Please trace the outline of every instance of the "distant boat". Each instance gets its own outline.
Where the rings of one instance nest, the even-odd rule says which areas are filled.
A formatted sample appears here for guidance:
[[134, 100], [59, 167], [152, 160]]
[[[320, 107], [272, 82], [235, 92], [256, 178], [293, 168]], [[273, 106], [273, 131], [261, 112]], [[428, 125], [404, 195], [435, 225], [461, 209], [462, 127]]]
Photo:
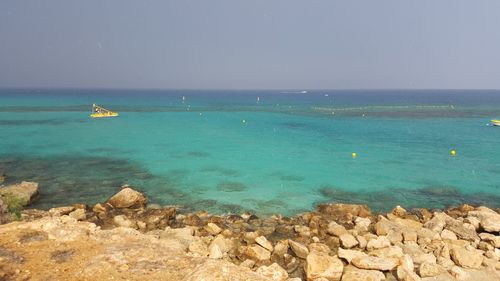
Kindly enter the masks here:
[[499, 126], [500, 128], [500, 120], [499, 119], [495, 119], [490, 121], [493, 126]]
[[90, 117], [95, 118], [114, 117], [118, 116], [119, 114], [116, 112], [111, 111], [95, 104], [93, 104], [92, 111]]
[[304, 90], [302, 91], [287, 91], [281, 92], [279, 93], [294, 94], [307, 94], [308, 92]]

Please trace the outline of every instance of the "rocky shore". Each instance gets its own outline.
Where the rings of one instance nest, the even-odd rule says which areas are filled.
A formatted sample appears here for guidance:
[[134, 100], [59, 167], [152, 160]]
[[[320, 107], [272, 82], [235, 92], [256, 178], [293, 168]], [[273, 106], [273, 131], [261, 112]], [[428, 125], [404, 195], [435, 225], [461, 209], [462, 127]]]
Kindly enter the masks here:
[[[0, 261], [0, 280], [171, 280], [202, 281], [237, 280], [311, 281], [394, 280], [500, 280], [500, 210], [463, 205], [445, 210], [407, 209], [397, 206], [388, 214], [373, 214], [365, 205], [339, 204], [323, 204], [314, 211], [288, 218], [277, 215], [261, 218], [249, 213], [224, 215], [212, 215], [206, 212], [183, 214], [174, 207], [162, 207], [147, 203], [147, 198], [141, 193], [127, 186], [105, 202], [90, 206], [83, 204], [54, 208], [47, 211], [34, 209], [16, 210], [20, 206], [27, 206], [38, 194], [36, 183], [25, 183], [0, 188], [0, 224]], [[17, 204], [14, 209], [8, 204]]]

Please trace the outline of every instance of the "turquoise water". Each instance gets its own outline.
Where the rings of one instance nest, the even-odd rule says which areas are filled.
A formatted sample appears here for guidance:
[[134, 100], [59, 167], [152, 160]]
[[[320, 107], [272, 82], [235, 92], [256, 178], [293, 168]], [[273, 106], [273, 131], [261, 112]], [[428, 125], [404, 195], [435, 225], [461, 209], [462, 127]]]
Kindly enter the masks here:
[[[185, 210], [208, 210], [215, 213], [237, 212], [251, 210], [260, 214], [283, 213], [289, 215], [309, 209], [322, 202], [347, 202], [364, 203], [377, 210], [388, 210], [395, 206], [441, 208], [459, 203], [486, 204], [500, 208], [500, 128], [487, 126], [489, 120], [500, 116], [500, 91], [313, 91], [303, 94], [274, 91], [218, 91], [0, 90], [0, 171], [7, 174], [9, 182], [31, 180], [40, 182], [41, 196], [35, 207], [44, 208], [76, 202], [94, 203], [104, 200], [118, 190], [121, 184], [128, 183], [146, 192], [152, 202], [164, 205], [179, 205]], [[119, 118], [93, 119], [88, 117], [90, 105], [94, 102], [120, 112]], [[457, 157], [450, 157], [451, 148], [457, 151]], [[356, 160], [351, 157], [352, 151], [357, 153]]]

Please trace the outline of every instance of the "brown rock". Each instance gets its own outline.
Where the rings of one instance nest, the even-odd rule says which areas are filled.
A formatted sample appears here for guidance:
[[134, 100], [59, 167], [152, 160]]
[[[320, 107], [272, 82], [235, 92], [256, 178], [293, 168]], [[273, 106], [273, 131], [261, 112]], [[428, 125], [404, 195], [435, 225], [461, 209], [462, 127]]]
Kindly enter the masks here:
[[271, 252], [273, 251], [273, 246], [264, 236], [260, 236], [255, 239], [255, 242], [264, 248]]
[[34, 182], [26, 182], [24, 181], [19, 184], [9, 185], [11, 186], [0, 187], [0, 197], [6, 205], [17, 204], [22, 206], [26, 206], [32, 203], [37, 198], [39, 193], [38, 188], [38, 183]]
[[462, 248], [457, 247], [450, 250], [450, 254], [453, 261], [458, 265], [462, 267], [469, 268], [479, 268], [481, 265], [483, 260], [483, 256], [481, 251], [474, 249], [469, 250]]
[[385, 271], [392, 270], [398, 266], [399, 262], [399, 260], [394, 258], [383, 258], [368, 256], [364, 257], [359, 257], [355, 258], [352, 260], [352, 264], [359, 268], [364, 269], [378, 270]]
[[367, 254], [363, 252], [355, 250], [347, 250], [340, 248], [338, 250], [338, 257], [339, 257], [345, 260], [349, 263], [351, 263], [353, 259], [359, 257], [363, 257], [367, 256]]
[[346, 248], [347, 249], [354, 247], [354, 246], [358, 245], [358, 242], [354, 236], [348, 233], [345, 233], [339, 236], [339, 237], [342, 247]]
[[147, 201], [146, 197], [141, 193], [129, 187], [125, 187], [106, 201], [115, 208], [143, 208]]
[[254, 246], [247, 247], [245, 253], [248, 257], [254, 260], [261, 261], [265, 261], [270, 259], [271, 258], [271, 254], [269, 251], [258, 245], [254, 245]]
[[433, 277], [441, 274], [446, 271], [445, 270], [442, 266], [441, 266], [437, 264], [427, 263], [422, 263], [419, 267], [419, 273], [420, 277]]
[[299, 243], [292, 240], [288, 240], [290, 246], [292, 250], [298, 257], [306, 259], [309, 253], [309, 252], [308, 248], [302, 244]]
[[256, 273], [268, 279], [265, 280], [276, 281], [283, 281], [287, 280], [288, 276], [288, 273], [276, 263], [274, 263], [269, 266], [263, 266], [259, 267], [256, 271]]
[[320, 278], [324, 278], [329, 281], [339, 281], [342, 275], [343, 269], [343, 264], [340, 259], [328, 255], [324, 253], [318, 252], [312, 252], [306, 257], [306, 262], [305, 269], [307, 280], [310, 281], [318, 280]]

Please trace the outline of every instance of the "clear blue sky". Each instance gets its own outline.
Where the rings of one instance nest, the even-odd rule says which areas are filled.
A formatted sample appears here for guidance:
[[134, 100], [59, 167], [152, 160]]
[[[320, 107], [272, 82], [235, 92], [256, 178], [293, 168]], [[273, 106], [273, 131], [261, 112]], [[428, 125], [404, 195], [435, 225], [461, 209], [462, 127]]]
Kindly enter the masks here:
[[395, 0], [337, 1], [302, 0], [196, 0], [168, 1], [87, 0], [81, 1], [55, 0], [1, 0], [0, 5], [0, 87], [66, 87], [223, 89], [236, 88], [242, 89], [395, 88], [473, 88], [500, 89], [500, 0], [423, 0], [415, 1]]

